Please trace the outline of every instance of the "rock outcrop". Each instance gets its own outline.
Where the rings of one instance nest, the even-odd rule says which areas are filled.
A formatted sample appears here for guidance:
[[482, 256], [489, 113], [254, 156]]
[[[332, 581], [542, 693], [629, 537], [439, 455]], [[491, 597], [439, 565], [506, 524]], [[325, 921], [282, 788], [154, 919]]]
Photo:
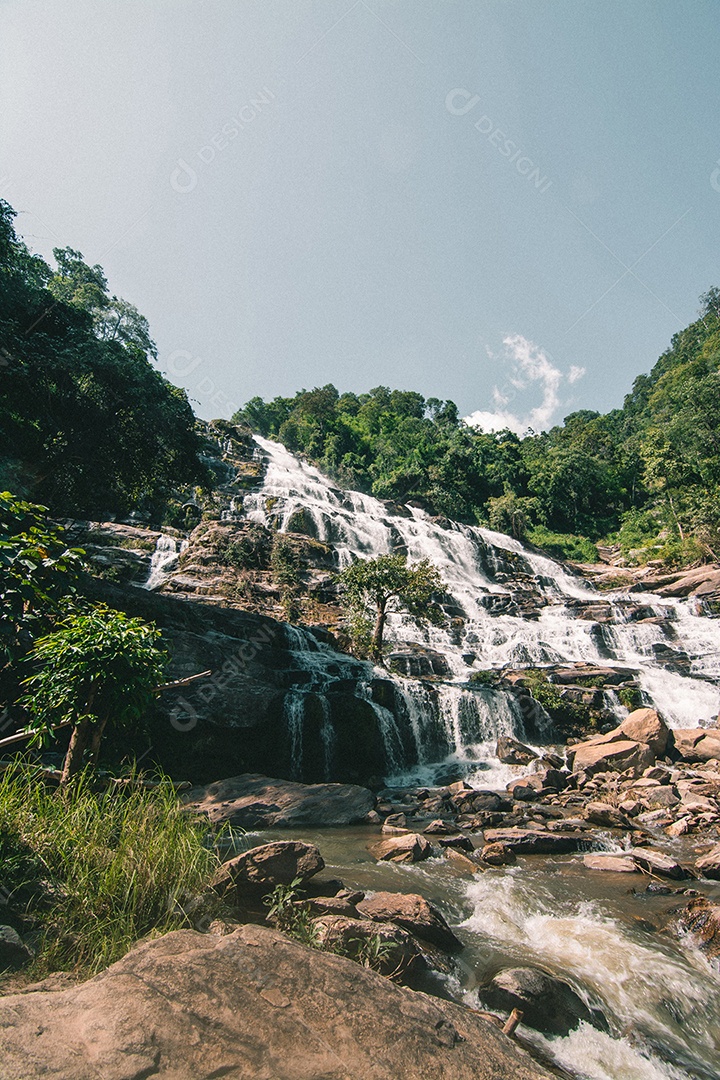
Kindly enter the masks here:
[[375, 804], [375, 796], [367, 789], [357, 785], [341, 784], [319, 784], [309, 785], [253, 774], [243, 774], [199, 788], [195, 788], [185, 794], [184, 801], [188, 807], [206, 815], [213, 824], [229, 823], [233, 826], [250, 829], [259, 828], [330, 827], [351, 825], [364, 821]]
[[419, 1076], [441, 1080], [551, 1080], [550, 1074], [483, 1017], [466, 1008], [404, 989], [342, 957], [311, 950], [265, 928], [249, 925], [222, 937], [181, 930], [135, 947], [126, 957], [85, 984], [53, 993], [38, 992], [0, 997], [3, 1080], [98, 1080], [135, 1080], [156, 1075], [179, 1080], [224, 1076], [245, 1080], [391, 1080], [416, 1080]]

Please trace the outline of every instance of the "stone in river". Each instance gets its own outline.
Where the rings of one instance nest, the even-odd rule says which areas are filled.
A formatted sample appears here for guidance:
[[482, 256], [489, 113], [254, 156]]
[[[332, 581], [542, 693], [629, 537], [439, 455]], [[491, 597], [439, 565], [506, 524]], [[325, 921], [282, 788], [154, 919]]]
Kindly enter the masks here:
[[[246, 924], [225, 937], [182, 930], [139, 944], [109, 969], [80, 985], [51, 993], [39, 991], [0, 996], [3, 1080], [27, 1080], [31, 1077], [79, 1080], [161, 1076], [181, 1080], [212, 1076], [248, 1080], [262, 1076], [280, 1080], [365, 1080], [371, 1076], [404, 1080], [552, 1080], [551, 1074], [484, 1018], [456, 1004], [407, 990], [343, 957], [308, 948], [270, 929]], [[373, 934], [378, 924], [367, 923]]]
[[634, 848], [627, 853], [636, 863], [642, 869], [650, 873], [679, 880], [689, 877], [688, 872], [670, 856], [654, 850], [643, 848]]
[[433, 852], [431, 845], [421, 834], [409, 833], [404, 835], [391, 838], [368, 845], [367, 849], [374, 858], [379, 861], [410, 862], [419, 862], [431, 856]]
[[410, 894], [386, 892], [377, 892], [357, 905], [360, 915], [380, 923], [393, 922], [418, 937], [444, 949], [454, 950], [463, 948], [462, 943], [450, 929], [441, 913], [423, 897], [418, 894]]
[[609, 804], [597, 801], [598, 802], [590, 802], [585, 809], [584, 816], [589, 823], [604, 827], [627, 829], [631, 827], [629, 820], [615, 808]]
[[563, 854], [577, 851], [583, 839], [577, 834], [568, 835], [541, 829], [527, 829], [511, 827], [485, 830], [485, 839], [488, 844], [500, 843], [505, 845], [517, 854]]
[[720, 844], [714, 847], [704, 855], [696, 861], [696, 868], [702, 876], [709, 879], [720, 880]]
[[507, 764], [520, 765], [528, 764], [537, 758], [538, 754], [529, 747], [510, 737], [506, 736], [500, 736], [497, 741], [496, 748], [496, 755], [500, 761]]
[[257, 846], [230, 859], [219, 868], [213, 883], [215, 890], [221, 895], [228, 891], [232, 884], [256, 886], [271, 889], [280, 884], [290, 885], [297, 877], [304, 881], [324, 868], [324, 861], [316, 846], [298, 841], [276, 841]]
[[336, 827], [362, 822], [375, 805], [375, 796], [368, 789], [352, 784], [319, 784], [307, 785], [255, 774], [244, 774], [189, 791], [182, 800], [191, 808], [206, 814], [212, 823], [229, 823], [235, 826], [250, 829], [268, 827], [282, 828], [301, 827]]
[[534, 968], [514, 968], [501, 971], [480, 992], [481, 999], [492, 1008], [507, 1011], [517, 1008], [523, 1012], [523, 1023], [547, 1035], [565, 1036], [583, 1021], [603, 1030], [608, 1031], [607, 1021], [599, 1009], [589, 1009], [579, 996], [568, 984], [544, 971]]
[[630, 873], [639, 873], [639, 868], [633, 859], [623, 855], [607, 854], [602, 853], [600, 854], [588, 854], [583, 857], [583, 864], [589, 869], [611, 872]]

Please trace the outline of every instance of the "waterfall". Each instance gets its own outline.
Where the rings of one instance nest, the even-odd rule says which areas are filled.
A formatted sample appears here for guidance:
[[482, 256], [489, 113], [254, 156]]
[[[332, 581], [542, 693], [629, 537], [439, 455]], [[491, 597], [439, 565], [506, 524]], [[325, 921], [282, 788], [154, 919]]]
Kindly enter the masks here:
[[[396, 645], [419, 644], [444, 653], [456, 683], [466, 682], [475, 670], [578, 662], [640, 669], [643, 686], [655, 704], [675, 726], [710, 719], [720, 709], [720, 623], [700, 615], [696, 602], [642, 595], [642, 604], [667, 624], [628, 621], [627, 605], [640, 602], [637, 596], [603, 594], [547, 556], [531, 551], [518, 540], [489, 529], [435, 520], [416, 506], [399, 513], [369, 495], [341, 490], [319, 470], [299, 460], [278, 443], [255, 436], [268, 465], [262, 489], [244, 498], [248, 518], [268, 524], [266, 501], [269, 497], [282, 528], [286, 528], [296, 510], [303, 509], [318, 538], [334, 545], [340, 567], [354, 559], [405, 550], [412, 561], [428, 558], [436, 565], [446, 583], [453, 613], [461, 612], [461, 626], [420, 628], [410, 617], [391, 613], [387, 626], [387, 639]], [[652, 646], [666, 642], [687, 652], [693, 665], [689, 675], [669, 673], [657, 659]], [[606, 626], [578, 616], [577, 604], [609, 603], [612, 618]], [[522, 602], [534, 610], [528, 618]]]
[[[162, 534], [158, 538], [155, 551], [151, 558], [149, 577], [142, 587], [151, 591], [157, 589], [166, 579], [170, 570], [176, 562], [179, 554], [177, 541], [172, 537]], [[182, 541], [181, 552], [187, 545], [187, 541]]]
[[[628, 678], [638, 677], [643, 692], [673, 726], [694, 726], [716, 716], [720, 707], [720, 621], [706, 617], [697, 601], [660, 598], [651, 594], [602, 593], [551, 558], [531, 550], [514, 538], [487, 529], [434, 518], [418, 507], [396, 508], [363, 493], [342, 490], [322, 473], [275, 442], [256, 436], [256, 449], [266, 463], [262, 488], [245, 496], [242, 508], [247, 519], [283, 530], [293, 526], [295, 515], [302, 511], [306, 529], [333, 547], [338, 570], [354, 560], [402, 551], [412, 562], [428, 558], [438, 569], [446, 585], [446, 625], [421, 627], [409, 614], [389, 613], [385, 639], [397, 650], [420, 648], [441, 654], [449, 672], [444, 682], [427, 683], [381, 672], [383, 680], [392, 680], [396, 701], [378, 704], [369, 690], [359, 688], [358, 662], [339, 654], [301, 627], [287, 627], [287, 646], [304, 675], [303, 692], [317, 694], [324, 712], [328, 748], [332, 726], [325, 696], [340, 679], [355, 680], [355, 693], [372, 707], [383, 742], [388, 772], [427, 766], [447, 758], [473, 768], [490, 757], [498, 734], [527, 737], [520, 699], [509, 693], [468, 685], [475, 671], [585, 663], [628, 670]], [[611, 689], [604, 703], [620, 718], [627, 712]], [[598, 621], [592, 611], [600, 604], [606, 614]], [[678, 653], [685, 667], [667, 663]], [[367, 683], [372, 679], [371, 665], [365, 665]]]
[[286, 696], [284, 702], [284, 716], [290, 740], [291, 771], [293, 779], [300, 779], [302, 775], [303, 751], [303, 727], [305, 711], [305, 695], [296, 691], [290, 691]]

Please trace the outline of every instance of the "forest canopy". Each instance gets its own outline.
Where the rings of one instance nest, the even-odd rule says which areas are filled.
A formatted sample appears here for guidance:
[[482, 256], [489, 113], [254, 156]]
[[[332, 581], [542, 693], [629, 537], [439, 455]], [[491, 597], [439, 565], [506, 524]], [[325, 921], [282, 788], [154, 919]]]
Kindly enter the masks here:
[[81, 253], [70, 248], [54, 249], [56, 270], [30, 251], [15, 232], [13, 208], [0, 199], [0, 485], [60, 513], [126, 512], [137, 507], [149, 511], [161, 505], [170, 489], [205, 479], [193, 413], [184, 391], [168, 382], [152, 365], [156, 353], [147, 322], [134, 306], [110, 293], [102, 268], [85, 264]]

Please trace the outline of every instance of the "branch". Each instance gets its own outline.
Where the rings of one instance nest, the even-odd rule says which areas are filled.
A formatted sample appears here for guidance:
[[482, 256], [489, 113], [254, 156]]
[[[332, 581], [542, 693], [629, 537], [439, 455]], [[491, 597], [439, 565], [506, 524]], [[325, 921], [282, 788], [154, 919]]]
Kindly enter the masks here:
[[160, 692], [189, 684], [198, 679], [212, 675], [212, 669], [208, 669], [208, 670], [189, 676], [185, 678], [161, 685], [154, 688], [154, 692]]
[[[21, 742], [36, 735], [37, 731], [25, 731], [6, 738], [0, 741], [0, 747], [4, 747], [10, 745]], [[52, 732], [68, 726], [73, 726], [74, 721], [66, 721], [49, 729]]]

